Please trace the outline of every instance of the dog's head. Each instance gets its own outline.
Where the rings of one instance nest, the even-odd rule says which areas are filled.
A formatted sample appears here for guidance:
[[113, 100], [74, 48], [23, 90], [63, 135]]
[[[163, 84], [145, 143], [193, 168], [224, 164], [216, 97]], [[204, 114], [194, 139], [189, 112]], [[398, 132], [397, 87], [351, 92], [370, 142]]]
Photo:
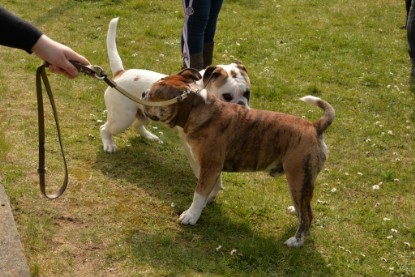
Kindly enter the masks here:
[[[142, 99], [153, 102], [157, 102], [169, 100], [190, 92], [196, 86], [195, 82], [201, 79], [202, 77], [199, 72], [193, 69], [185, 69], [176, 74], [167, 76], [154, 83], [150, 89], [143, 93]], [[159, 121], [166, 124], [170, 127], [174, 127], [177, 123], [178, 113], [184, 102], [177, 102], [177, 103], [160, 107], [144, 106], [144, 112], [147, 117], [154, 121]]]
[[234, 62], [234, 63], [227, 65], [208, 66], [202, 73], [204, 78], [199, 82], [203, 81], [203, 86], [211, 93], [223, 101], [235, 103], [245, 106], [249, 106], [251, 83], [246, 68], [239, 62]]

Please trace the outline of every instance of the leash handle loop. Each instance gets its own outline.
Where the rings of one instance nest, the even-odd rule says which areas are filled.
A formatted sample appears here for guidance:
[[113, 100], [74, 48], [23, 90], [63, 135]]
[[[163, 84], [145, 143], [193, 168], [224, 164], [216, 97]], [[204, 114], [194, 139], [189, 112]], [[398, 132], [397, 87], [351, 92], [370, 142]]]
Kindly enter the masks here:
[[[45, 68], [48, 67], [48, 64], [43, 64], [37, 68], [36, 75], [36, 89], [37, 95], [38, 113], [39, 145], [39, 165], [38, 169], [40, 188], [41, 191], [44, 196], [49, 199], [55, 199], [62, 195], [65, 191], [67, 187], [68, 181], [68, 173], [67, 164], [63, 148], [63, 146], [56, 107], [50, 85], [46, 73]], [[52, 109], [55, 123], [57, 130], [57, 134], [64, 165], [64, 171], [65, 169], [63, 184], [55, 193], [49, 194], [46, 191], [46, 180], [45, 176], [46, 172], [45, 137], [45, 130], [44, 111], [42, 89], [42, 80], [45, 87]]]

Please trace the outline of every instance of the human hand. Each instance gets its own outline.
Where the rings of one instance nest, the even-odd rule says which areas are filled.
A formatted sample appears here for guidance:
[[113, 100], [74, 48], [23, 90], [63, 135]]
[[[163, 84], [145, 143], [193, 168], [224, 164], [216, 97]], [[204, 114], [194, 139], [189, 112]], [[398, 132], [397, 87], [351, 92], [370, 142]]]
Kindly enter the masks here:
[[80, 55], [70, 48], [51, 39], [45, 35], [42, 35], [32, 48], [32, 52], [41, 59], [49, 63], [50, 64], [49, 68], [52, 72], [66, 75], [69, 78], [75, 78], [79, 73], [73, 64], [70, 63], [70, 61], [75, 61], [87, 65], [91, 63], [84, 57]]

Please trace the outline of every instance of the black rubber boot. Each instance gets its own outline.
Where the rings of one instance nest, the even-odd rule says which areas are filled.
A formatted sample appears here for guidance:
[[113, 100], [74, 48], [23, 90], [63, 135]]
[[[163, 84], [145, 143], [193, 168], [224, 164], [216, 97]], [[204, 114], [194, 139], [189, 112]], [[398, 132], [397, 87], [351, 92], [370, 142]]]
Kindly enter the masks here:
[[205, 68], [210, 65], [212, 65], [212, 61], [214, 46], [214, 42], [210, 42], [212, 43], [208, 43], [204, 44], [203, 54], [204, 68]]

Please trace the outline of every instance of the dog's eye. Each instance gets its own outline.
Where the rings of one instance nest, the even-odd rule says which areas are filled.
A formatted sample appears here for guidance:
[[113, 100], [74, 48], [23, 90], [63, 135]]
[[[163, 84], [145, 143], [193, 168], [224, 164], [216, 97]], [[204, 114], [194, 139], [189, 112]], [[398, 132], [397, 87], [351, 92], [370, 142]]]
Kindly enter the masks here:
[[145, 90], [142, 94], [142, 97], [143, 99], [146, 98], [147, 95], [149, 91], [149, 89]]
[[233, 98], [231, 94], [229, 93], [224, 93], [226, 94], [222, 94], [222, 96], [226, 102], [229, 102], [233, 100]]

